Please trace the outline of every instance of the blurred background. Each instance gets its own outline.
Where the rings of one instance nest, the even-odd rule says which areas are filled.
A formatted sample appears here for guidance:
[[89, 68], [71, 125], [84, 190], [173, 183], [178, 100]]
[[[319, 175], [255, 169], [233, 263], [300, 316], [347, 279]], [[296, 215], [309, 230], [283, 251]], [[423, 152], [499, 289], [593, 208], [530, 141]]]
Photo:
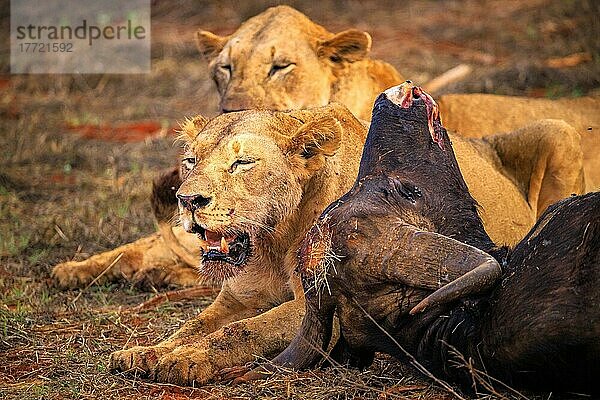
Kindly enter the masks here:
[[[127, 343], [151, 344], [211, 301], [210, 297], [189, 303], [170, 303], [149, 314], [121, 313], [125, 308], [139, 303], [153, 295], [121, 283], [90, 287], [80, 297], [78, 292], [60, 292], [53, 288], [49, 277], [52, 265], [70, 259], [81, 259], [155, 231], [148, 199], [151, 181], [158, 171], [175, 164], [178, 151], [172, 131], [180, 119], [199, 113], [209, 116], [217, 114], [218, 96], [193, 43], [193, 33], [200, 28], [219, 34], [230, 34], [244, 21], [272, 5], [284, 3], [293, 6], [334, 33], [353, 27], [368, 31], [373, 37], [372, 56], [390, 62], [406, 77], [422, 84], [460, 63], [469, 64], [474, 70], [462, 81], [447, 86], [439, 92], [479, 92], [549, 98], [600, 95], [600, 2], [592, 0], [492, 0], [348, 1], [334, 0], [277, 2], [273, 1], [152, 1], [152, 73], [136, 75], [10, 75], [9, 49], [10, 9], [8, 0], [0, 0], [0, 398], [104, 398], [186, 396], [205, 394], [218, 398], [263, 396], [286, 397], [286, 387], [235, 389], [213, 386], [203, 392], [168, 388], [138, 381], [133, 383], [105, 372], [108, 354]], [[382, 388], [390, 382], [376, 378], [390, 373], [398, 383], [409, 379], [416, 397], [437, 392], [427, 383], [416, 383], [380, 359], [367, 375], [349, 372], [326, 377], [331, 387], [368, 398], [381, 398]], [[336, 393], [318, 391], [319, 380], [301, 380], [293, 388], [299, 398], [329, 398]], [[358, 387], [347, 383], [363, 379]]]

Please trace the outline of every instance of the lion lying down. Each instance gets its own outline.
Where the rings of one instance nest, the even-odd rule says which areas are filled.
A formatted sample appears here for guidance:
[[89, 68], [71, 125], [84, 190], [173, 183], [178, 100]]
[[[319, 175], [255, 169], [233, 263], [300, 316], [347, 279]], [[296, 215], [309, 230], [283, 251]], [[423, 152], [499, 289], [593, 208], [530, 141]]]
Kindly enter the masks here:
[[[309, 110], [284, 112], [264, 111], [247, 111], [224, 114], [209, 121], [199, 116], [189, 121], [183, 128], [187, 145], [181, 166], [182, 182], [177, 192], [183, 228], [197, 235], [195, 250], [201, 257], [200, 272], [208, 277], [227, 278], [215, 302], [194, 319], [187, 322], [167, 340], [151, 347], [135, 347], [111, 354], [111, 369], [121, 371], [140, 370], [160, 381], [181, 384], [202, 384], [212, 379], [220, 370], [253, 360], [255, 355], [270, 357], [285, 348], [299, 327], [303, 312], [303, 291], [299, 281], [292, 275], [296, 264], [296, 250], [307, 230], [325, 207], [351, 187], [357, 173], [362, 143], [366, 135], [366, 127], [343, 106], [334, 104]], [[488, 142], [453, 137], [459, 163], [476, 199], [484, 210], [484, 224], [503, 241], [514, 242], [532, 225], [536, 214], [520, 191], [515, 177], [500, 169], [492, 146]], [[546, 179], [540, 181], [537, 198], [558, 199], [581, 189], [580, 181], [581, 167], [570, 170], [554, 167], [556, 161], [551, 157], [544, 160]], [[559, 151], [549, 152], [553, 157], [581, 159], [576, 133], [563, 122], [545, 121], [563, 127], [562, 136], [573, 143], [568, 155]], [[131, 248], [139, 250], [141, 246], [131, 244], [96, 257], [106, 263], [120, 253], [128, 255]], [[534, 174], [540, 167], [538, 157], [533, 157], [527, 167]], [[108, 275], [120, 276], [123, 269], [118, 262]], [[133, 271], [138, 264], [127, 264], [126, 272]], [[530, 175], [521, 184], [526, 185], [535, 180]], [[152, 265], [152, 260], [144, 259], [142, 265]]]

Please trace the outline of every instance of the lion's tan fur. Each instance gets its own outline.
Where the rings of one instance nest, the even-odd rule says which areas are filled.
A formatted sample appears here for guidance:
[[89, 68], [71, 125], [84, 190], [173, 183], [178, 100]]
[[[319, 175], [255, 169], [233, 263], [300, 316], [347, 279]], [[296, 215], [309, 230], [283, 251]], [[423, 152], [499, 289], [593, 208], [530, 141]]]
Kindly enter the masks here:
[[[479, 138], [495, 133], [508, 132], [521, 128], [535, 120], [544, 118], [561, 119], [573, 127], [581, 135], [581, 146], [583, 153], [583, 165], [587, 191], [600, 190], [600, 97], [567, 98], [554, 100], [544, 99], [536, 99], [484, 94], [452, 94], [439, 97], [438, 101], [444, 125], [447, 129], [457, 132], [462, 136]], [[534, 151], [535, 143], [529, 143], [525, 145], [517, 139], [513, 146], [520, 148], [522, 152]]]
[[[281, 110], [296, 109], [325, 105], [331, 102], [343, 103], [356, 116], [363, 119], [370, 119], [370, 112], [374, 100], [379, 93], [403, 80], [399, 73], [390, 65], [382, 61], [370, 59], [368, 55], [372, 41], [368, 33], [351, 29], [335, 35], [289, 6], [277, 6], [245, 21], [232, 35], [221, 37], [202, 30], [196, 33], [196, 42], [200, 52], [209, 63], [211, 74], [217, 85], [221, 99], [221, 109], [233, 111], [244, 109], [261, 108]], [[292, 64], [288, 68], [271, 74], [273, 66], [281, 66]]]
[[[341, 105], [330, 105], [319, 109], [287, 112], [251, 111], [222, 115], [209, 122], [199, 133], [195, 128], [186, 132], [189, 150], [198, 157], [198, 174], [191, 173], [183, 183], [180, 191], [206, 193], [213, 198], [212, 207], [207, 208], [202, 224], [214, 230], [221, 230], [234, 225], [244, 226], [251, 232], [253, 255], [241, 274], [225, 282], [216, 301], [195, 319], [187, 323], [168, 340], [150, 348], [133, 348], [112, 355], [112, 367], [125, 370], [136, 366], [160, 376], [172, 360], [183, 369], [203, 358], [194, 379], [200, 384], [210, 378], [221, 368], [252, 360], [252, 354], [273, 354], [286, 345], [299, 325], [303, 309], [301, 288], [297, 282], [290, 285], [296, 288], [297, 301], [289, 301], [295, 296], [288, 282], [296, 265], [296, 249], [305, 233], [323, 209], [351, 186], [358, 169], [361, 147], [354, 144], [364, 142], [367, 128]], [[253, 170], [236, 177], [226, 170], [241, 153], [263, 155]], [[160, 379], [182, 383], [179, 368], [169, 368], [172, 375]], [[231, 218], [224, 221], [218, 210], [236, 208]], [[196, 343], [196, 349], [205, 346], [202, 356], [188, 348], [189, 343]], [[284, 303], [283, 308], [266, 312], [272, 307]], [[242, 340], [244, 345], [242, 350], [237, 349]], [[228, 349], [226, 358], [223, 349]]]
[[[354, 145], [363, 141], [366, 134], [365, 127], [341, 105], [334, 104], [308, 111], [301, 110], [288, 112], [248, 111], [222, 115], [212, 120], [196, 135], [197, 129], [188, 141], [188, 151], [197, 156], [198, 162], [195, 170], [186, 175], [179, 191], [187, 193], [201, 193], [213, 200], [196, 216], [196, 220], [209, 230], [220, 231], [234, 227], [249, 231], [253, 238], [253, 254], [259, 263], [247, 266], [248, 272], [256, 266], [262, 273], [269, 268], [273, 274], [281, 275], [282, 255], [293, 251], [294, 246], [311, 224], [315, 216], [346, 189], [354, 180], [362, 148]], [[233, 162], [249, 155], [259, 159], [251, 170], [238, 173], [228, 169]], [[303, 156], [308, 150], [311, 155]], [[290, 275], [288, 269], [283, 275]]]

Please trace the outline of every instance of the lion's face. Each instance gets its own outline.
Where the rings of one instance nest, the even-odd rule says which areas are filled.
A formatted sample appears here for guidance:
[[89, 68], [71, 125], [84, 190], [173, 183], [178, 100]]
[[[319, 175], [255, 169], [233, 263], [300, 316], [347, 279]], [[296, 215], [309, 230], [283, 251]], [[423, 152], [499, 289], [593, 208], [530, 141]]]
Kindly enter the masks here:
[[182, 184], [177, 192], [181, 222], [185, 230], [197, 234], [201, 241], [201, 273], [216, 278], [228, 278], [233, 276], [255, 257], [260, 257], [256, 250], [268, 247], [270, 242], [279, 232], [280, 226], [297, 208], [302, 198], [304, 182], [324, 165], [326, 157], [335, 153], [339, 144], [340, 129], [338, 120], [327, 117], [305, 123], [287, 113], [276, 113], [265, 111], [248, 111], [221, 115], [210, 121], [197, 117], [187, 122], [183, 128], [188, 143], [181, 165]]
[[198, 31], [196, 39], [199, 50], [210, 63], [210, 72], [217, 86], [221, 99], [221, 109], [225, 112], [259, 108], [278, 110], [297, 109], [325, 105], [329, 103], [336, 76], [348, 63], [364, 58], [369, 51], [371, 40], [368, 33], [352, 30], [335, 35], [314, 23], [301, 13], [289, 7], [281, 6], [272, 8], [248, 20], [234, 33], [227, 37], [221, 37], [205, 31]]

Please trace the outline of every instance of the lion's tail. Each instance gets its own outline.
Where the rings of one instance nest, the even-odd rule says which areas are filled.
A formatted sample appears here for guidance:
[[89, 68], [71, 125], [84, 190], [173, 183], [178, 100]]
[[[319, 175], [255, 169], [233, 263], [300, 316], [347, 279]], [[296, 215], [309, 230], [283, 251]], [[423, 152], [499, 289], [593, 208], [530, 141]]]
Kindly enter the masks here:
[[172, 220], [177, 211], [177, 200], [175, 194], [182, 182], [178, 168], [173, 168], [154, 179], [152, 189], [151, 202], [153, 212], [158, 223], [159, 231], [170, 250], [178, 256], [187, 265], [194, 268], [198, 266], [199, 260], [187, 250], [183, 247], [173, 232], [172, 227]]

